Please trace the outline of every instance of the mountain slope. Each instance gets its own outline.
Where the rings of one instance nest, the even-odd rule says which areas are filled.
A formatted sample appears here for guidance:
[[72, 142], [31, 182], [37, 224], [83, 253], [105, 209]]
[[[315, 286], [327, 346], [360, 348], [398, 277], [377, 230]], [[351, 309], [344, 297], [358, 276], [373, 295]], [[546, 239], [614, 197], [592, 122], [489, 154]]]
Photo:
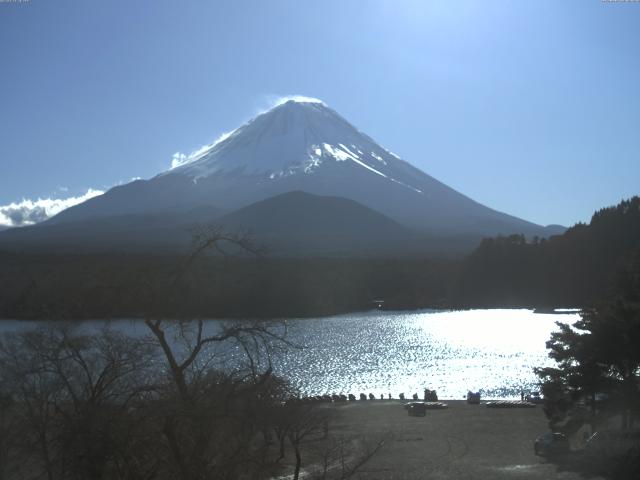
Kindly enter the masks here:
[[[249, 121], [222, 140], [203, 149], [185, 164], [146, 180], [139, 180], [113, 188], [104, 194], [64, 211], [42, 224], [0, 233], [0, 244], [19, 248], [57, 246], [65, 248], [134, 250], [184, 248], [188, 238], [188, 225], [207, 223], [222, 212], [232, 212], [273, 197], [292, 192], [302, 192], [322, 197], [337, 197], [355, 202], [368, 211], [353, 212], [354, 204], [344, 204], [344, 213], [326, 198], [321, 202], [297, 193], [297, 200], [336, 218], [322, 218], [326, 228], [318, 230], [301, 211], [292, 209], [295, 203], [290, 195], [268, 204], [273, 208], [254, 216], [250, 223], [281, 253], [288, 248], [296, 254], [305, 250], [325, 253], [373, 249], [379, 252], [384, 244], [399, 252], [414, 251], [414, 247], [391, 241], [390, 232], [405, 240], [419, 233], [431, 239], [431, 250], [470, 250], [482, 237], [516, 233], [542, 237], [562, 231], [556, 226], [546, 228], [483, 206], [419, 170], [379, 145], [323, 103], [289, 101]], [[254, 206], [248, 212], [236, 212], [225, 219], [231, 224], [239, 225], [242, 217], [265, 207]], [[341, 213], [355, 230], [346, 232]], [[360, 234], [369, 228], [367, 222], [372, 222], [369, 239]], [[378, 229], [383, 217], [388, 224]]]
[[323, 103], [289, 101], [261, 115], [234, 131], [225, 139], [206, 148], [188, 163], [146, 181], [142, 180], [114, 188], [105, 194], [63, 212], [49, 221], [55, 223], [126, 213], [146, 213], [168, 209], [188, 209], [202, 205], [211, 205], [230, 211], [279, 194], [297, 190], [324, 196], [336, 196], [354, 200], [403, 224], [436, 235], [455, 235], [459, 234], [488, 235], [519, 233], [544, 236], [548, 233], [543, 227], [485, 207], [443, 184], [380, 146]]
[[0, 249], [76, 253], [99, 252], [171, 253], [187, 251], [191, 242], [191, 231], [196, 223], [212, 223], [223, 214], [220, 210], [210, 207], [201, 207], [183, 211], [175, 211], [113, 215], [60, 223], [48, 222], [31, 226], [13, 228], [3, 232], [0, 236]]
[[231, 230], [243, 230], [251, 232], [258, 244], [265, 246], [269, 253], [292, 255], [301, 254], [327, 255], [340, 254], [354, 254], [361, 255], [400, 252], [404, 254], [427, 250], [423, 236], [372, 210], [354, 201], [336, 197], [324, 197], [296, 191], [278, 195], [242, 208], [218, 219], [218, 223]]

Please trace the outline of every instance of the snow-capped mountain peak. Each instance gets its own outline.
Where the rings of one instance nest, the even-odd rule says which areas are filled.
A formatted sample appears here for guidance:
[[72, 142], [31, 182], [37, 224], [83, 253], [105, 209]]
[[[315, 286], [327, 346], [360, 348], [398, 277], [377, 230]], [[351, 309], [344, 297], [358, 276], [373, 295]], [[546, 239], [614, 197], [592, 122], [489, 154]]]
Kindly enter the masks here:
[[284, 193], [297, 191], [323, 196], [340, 197], [355, 201], [404, 225], [436, 235], [487, 235], [520, 233], [546, 235], [542, 227], [485, 207], [442, 183], [385, 149], [319, 100], [294, 97], [259, 115], [200, 151], [186, 163], [147, 180], [142, 180], [115, 188], [101, 196], [65, 211], [47, 223], [55, 223], [129, 214], [144, 214], [168, 212], [185, 212], [218, 210], [229, 212]]
[[400, 161], [398, 157], [381, 147], [321, 101], [304, 97], [296, 97], [278, 105], [238, 128], [219, 141], [202, 150], [190, 162], [167, 173], [184, 175], [196, 182], [211, 175], [232, 173], [255, 176], [272, 180], [298, 174], [311, 174], [322, 168], [332, 168], [343, 161], [362, 168], [368, 172], [409, 187], [417, 193], [418, 188], [407, 183], [407, 179], [396, 179], [392, 166]]

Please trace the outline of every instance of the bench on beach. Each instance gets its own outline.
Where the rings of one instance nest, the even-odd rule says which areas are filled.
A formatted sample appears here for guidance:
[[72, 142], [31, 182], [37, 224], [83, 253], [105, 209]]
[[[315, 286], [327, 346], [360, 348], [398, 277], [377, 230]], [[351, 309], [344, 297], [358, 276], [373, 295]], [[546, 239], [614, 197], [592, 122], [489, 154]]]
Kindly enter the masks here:
[[431, 402], [415, 401], [404, 403], [403, 408], [408, 410], [410, 415], [417, 413], [420, 414], [428, 410], [433, 410], [444, 409], [448, 407], [448, 405], [442, 402]]

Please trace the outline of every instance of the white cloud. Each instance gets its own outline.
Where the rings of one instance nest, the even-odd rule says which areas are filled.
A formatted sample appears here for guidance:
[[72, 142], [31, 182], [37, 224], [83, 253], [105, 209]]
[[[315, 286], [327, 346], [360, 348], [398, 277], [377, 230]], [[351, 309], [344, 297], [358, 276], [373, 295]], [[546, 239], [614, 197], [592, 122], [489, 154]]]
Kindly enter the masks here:
[[170, 169], [173, 169], [188, 163], [188, 156], [185, 154], [181, 152], [177, 152], [172, 155], [171, 165]]
[[300, 95], [289, 95], [285, 96], [271, 96], [271, 108], [281, 105], [289, 101], [292, 101], [302, 103], [319, 103], [327, 106], [322, 100], [316, 98]]
[[214, 147], [231, 136], [235, 130], [233, 131], [222, 133], [218, 138], [211, 143], [203, 146], [187, 155], [187, 154], [180, 152], [173, 153], [170, 170], [192, 162], [200, 158]]
[[115, 186], [121, 186], [138, 180], [142, 180], [142, 178], [138, 176], [135, 176], [125, 180], [123, 179], [118, 180], [116, 183], [111, 186], [105, 185], [103, 185], [103, 188], [107, 190]]
[[103, 190], [89, 189], [84, 195], [60, 199], [52, 198], [38, 198], [37, 200], [23, 199], [22, 201], [0, 206], [0, 226], [5, 226], [10, 227], [32, 225], [43, 221], [55, 215], [68, 208], [81, 203], [89, 199], [104, 194]]
[[323, 101], [317, 98], [300, 95], [272, 95], [274, 94], [265, 96], [266, 108], [261, 108], [256, 112], [256, 116], [266, 113], [272, 109], [281, 105], [289, 101], [304, 103], [318, 103], [327, 106]]

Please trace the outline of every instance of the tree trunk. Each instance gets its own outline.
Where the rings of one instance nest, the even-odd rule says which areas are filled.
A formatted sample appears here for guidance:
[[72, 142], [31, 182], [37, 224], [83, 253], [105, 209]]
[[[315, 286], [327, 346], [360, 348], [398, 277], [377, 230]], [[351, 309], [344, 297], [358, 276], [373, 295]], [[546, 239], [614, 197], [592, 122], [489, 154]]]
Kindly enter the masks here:
[[282, 435], [278, 435], [279, 443], [279, 456], [276, 460], [277, 463], [285, 457], [285, 436], [284, 434]]
[[54, 480], [55, 476], [54, 474], [52, 462], [50, 457], [49, 450], [47, 444], [46, 431], [41, 431], [39, 435], [40, 444], [42, 451], [43, 456], [48, 480]]
[[178, 364], [169, 344], [166, 339], [164, 331], [150, 320], [146, 318], [145, 322], [158, 341], [168, 363], [172, 377], [175, 383], [179, 393], [183, 401], [188, 402], [190, 399], [186, 382], [183, 371]]
[[184, 459], [177, 439], [175, 435], [174, 427], [172, 418], [166, 418], [163, 428], [163, 433], [166, 438], [176, 466], [177, 466], [183, 480], [189, 480], [191, 476]]
[[298, 443], [294, 443], [294, 448], [296, 460], [294, 475], [294, 476], [293, 480], [298, 480], [299, 478], [299, 474], [301, 466], [301, 455]]

